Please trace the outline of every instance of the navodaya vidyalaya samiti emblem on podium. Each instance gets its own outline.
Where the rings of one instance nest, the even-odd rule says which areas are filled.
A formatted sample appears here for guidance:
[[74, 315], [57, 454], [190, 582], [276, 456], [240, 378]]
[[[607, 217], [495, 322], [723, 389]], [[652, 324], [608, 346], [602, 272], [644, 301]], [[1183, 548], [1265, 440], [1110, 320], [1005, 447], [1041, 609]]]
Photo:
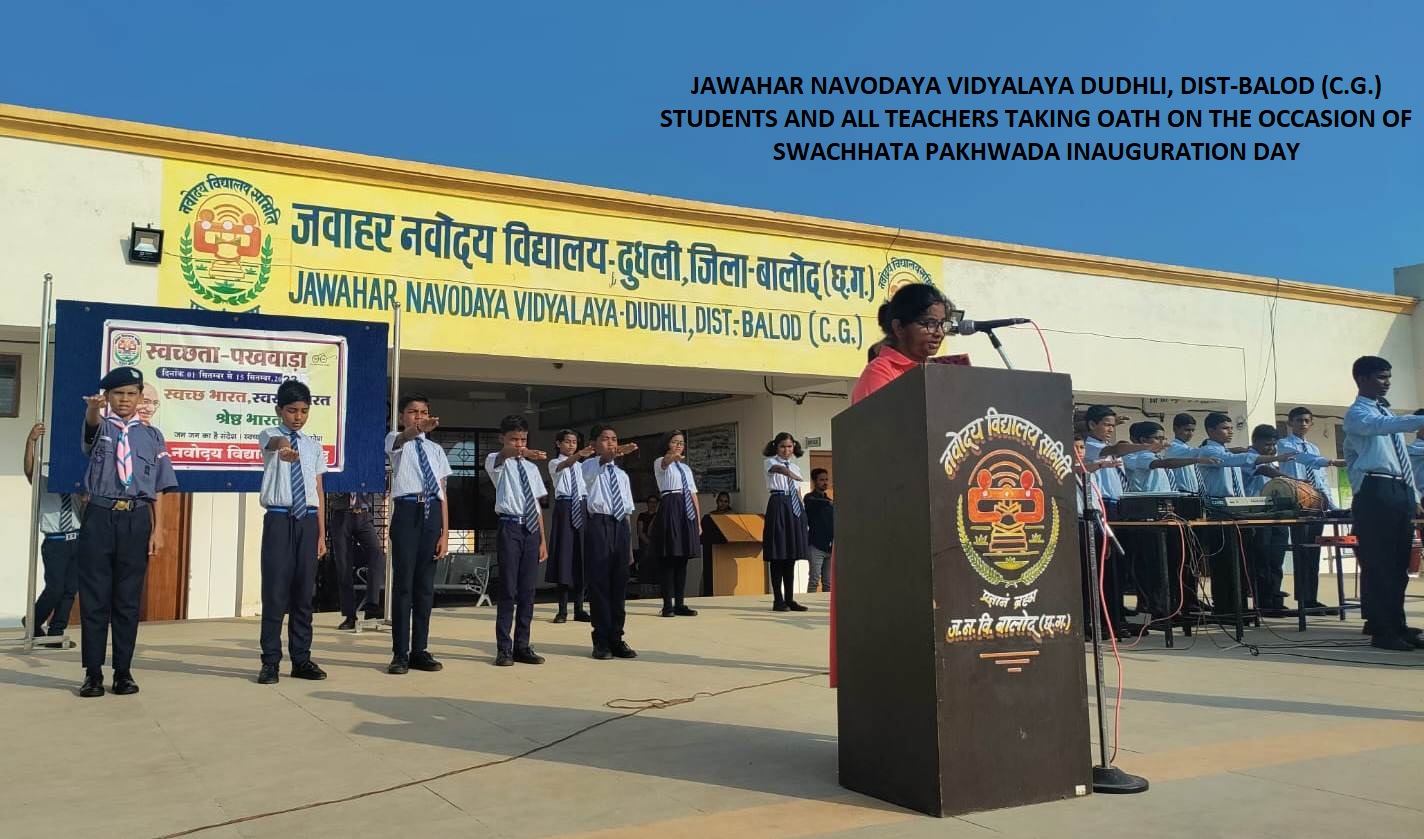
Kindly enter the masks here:
[[238, 178], [210, 174], [184, 192], [179, 200], [179, 210], [185, 218], [179, 245], [179, 267], [197, 307], [224, 309], [246, 307], [258, 299], [270, 280], [273, 260], [272, 230], [280, 219], [280, 211], [270, 196], [251, 184]]

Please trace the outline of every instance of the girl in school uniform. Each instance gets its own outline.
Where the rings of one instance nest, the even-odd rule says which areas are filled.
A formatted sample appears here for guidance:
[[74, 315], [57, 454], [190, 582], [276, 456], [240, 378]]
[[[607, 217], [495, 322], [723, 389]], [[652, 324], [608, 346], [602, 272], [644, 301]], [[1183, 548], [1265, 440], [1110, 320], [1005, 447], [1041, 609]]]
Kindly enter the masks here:
[[681, 430], [673, 430], [663, 437], [664, 455], [653, 462], [653, 471], [660, 493], [660, 504], [650, 529], [652, 552], [658, 559], [661, 571], [662, 617], [694, 616], [698, 613], [685, 605], [684, 600], [688, 559], [700, 555], [701, 527], [696, 485], [690, 468], [685, 462], [686, 434]]
[[559, 607], [553, 623], [566, 623], [568, 603], [572, 591], [575, 620], [586, 622], [590, 619], [584, 608], [583, 528], [587, 519], [586, 495], [577, 465], [593, 454], [593, 447], [583, 447], [582, 435], [575, 430], [563, 429], [558, 432], [555, 441], [559, 454], [548, 462], [548, 468], [554, 484], [555, 501], [550, 525], [549, 558], [545, 581], [558, 585]]
[[781, 432], [764, 448], [766, 481], [770, 495], [766, 509], [763, 540], [763, 558], [768, 562], [774, 598], [773, 611], [807, 611], [806, 607], [796, 602], [793, 596], [795, 561], [808, 558], [808, 528], [798, 484], [804, 479], [792, 459], [803, 455], [802, 445], [789, 433]]

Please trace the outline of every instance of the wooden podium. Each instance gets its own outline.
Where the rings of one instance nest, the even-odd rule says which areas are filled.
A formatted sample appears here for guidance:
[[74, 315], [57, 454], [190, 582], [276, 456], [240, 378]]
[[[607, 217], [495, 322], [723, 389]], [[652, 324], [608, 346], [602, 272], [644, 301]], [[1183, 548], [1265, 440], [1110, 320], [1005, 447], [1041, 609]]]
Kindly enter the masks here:
[[755, 514], [717, 513], [709, 515], [723, 541], [711, 544], [711, 557], [703, 560], [712, 564], [712, 594], [717, 596], [732, 595], [759, 595], [768, 593], [767, 578], [762, 555], [763, 516]]
[[1092, 783], [1071, 436], [1072, 396], [1067, 375], [928, 364], [906, 374], [833, 419], [837, 484], [836, 575], [840, 783], [848, 788], [938, 817], [1085, 795]]

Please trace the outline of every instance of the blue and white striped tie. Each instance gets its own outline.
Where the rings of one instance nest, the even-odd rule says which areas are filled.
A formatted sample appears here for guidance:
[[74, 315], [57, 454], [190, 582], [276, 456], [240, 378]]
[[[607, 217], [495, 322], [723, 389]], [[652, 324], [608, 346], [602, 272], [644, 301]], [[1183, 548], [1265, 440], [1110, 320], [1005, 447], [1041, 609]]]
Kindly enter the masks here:
[[[304, 519], [307, 514], [307, 504], [305, 490], [305, 479], [300, 456], [297, 461], [293, 461], [290, 465], [289, 473], [291, 489], [291, 504], [288, 514], [297, 519]], [[287, 432], [292, 450], [299, 453], [298, 442], [298, 433], [294, 430]]]
[[528, 480], [527, 471], [524, 467], [524, 460], [516, 459], [510, 464], [518, 468], [519, 479], [524, 500], [523, 524], [526, 530], [531, 533], [537, 530], [540, 516], [538, 507]]
[[[799, 518], [803, 515], [803, 511], [801, 499], [794, 480], [790, 476], [783, 475], [787, 488], [787, 493], [790, 499], [792, 510], [794, 515]], [[789, 469], [790, 465], [788, 460], [782, 459], [782, 465]]]
[[681, 463], [676, 463], [676, 465], [684, 499], [684, 509], [686, 517], [690, 521], [695, 521], [696, 515], [692, 493], [690, 488], [691, 484], [689, 476], [687, 473], [687, 467]]
[[627, 512], [623, 502], [620, 484], [617, 478], [614, 464], [609, 464], [606, 468], [605, 474], [611, 514], [615, 519], [623, 519], [627, 517]]

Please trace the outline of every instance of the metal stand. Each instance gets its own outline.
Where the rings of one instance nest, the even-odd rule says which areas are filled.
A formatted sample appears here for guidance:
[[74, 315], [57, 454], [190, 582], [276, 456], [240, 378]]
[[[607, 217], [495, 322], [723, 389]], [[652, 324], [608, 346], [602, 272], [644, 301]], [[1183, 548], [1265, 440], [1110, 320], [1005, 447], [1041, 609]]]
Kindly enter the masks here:
[[979, 330], [988, 337], [992, 345], [998, 353], [1006, 368], [1011, 370], [1015, 369], [997, 336], [992, 329]]
[[[37, 650], [71, 649], [75, 646], [69, 635], [34, 637], [36, 618], [34, 609], [38, 585], [38, 570], [41, 560], [39, 518], [39, 503], [46, 479], [48, 428], [47, 433], [38, 443], [35, 455], [35, 469], [31, 481], [31, 507], [26, 598], [26, 614], [23, 627], [24, 637], [0, 640], [0, 644], [20, 646], [27, 655]], [[48, 404], [47, 388], [53, 281], [52, 274], [45, 273], [43, 285], [38, 367], [36, 381], [36, 423], [46, 422]]]
[[[362, 619], [356, 621], [355, 631], [358, 635], [364, 630], [372, 630], [389, 629], [392, 624], [392, 613], [393, 603], [392, 590], [394, 579], [393, 567], [394, 563], [388, 517], [385, 531], [384, 548], [386, 553], [385, 580], [382, 596], [384, 617], [377, 619]], [[397, 431], [399, 413], [401, 325], [401, 303], [393, 303], [393, 318], [391, 362], [390, 416], [389, 431]], [[388, 501], [386, 508], [389, 515], [391, 507]], [[389, 492], [389, 477], [387, 489]]]
[[1104, 538], [1111, 538], [1099, 513], [1093, 505], [1085, 472], [1080, 484], [1084, 503], [1083, 508], [1086, 521], [1086, 549], [1089, 583], [1090, 624], [1094, 663], [1096, 701], [1100, 751], [1100, 762], [1093, 767], [1093, 787], [1095, 792], [1121, 794], [1145, 792], [1150, 787], [1146, 779], [1126, 773], [1111, 765], [1108, 754], [1108, 741], [1105, 711], [1104, 670], [1101, 643], [1101, 604], [1099, 598], [1099, 573], [1095, 535], [1095, 527], [1104, 527]]

